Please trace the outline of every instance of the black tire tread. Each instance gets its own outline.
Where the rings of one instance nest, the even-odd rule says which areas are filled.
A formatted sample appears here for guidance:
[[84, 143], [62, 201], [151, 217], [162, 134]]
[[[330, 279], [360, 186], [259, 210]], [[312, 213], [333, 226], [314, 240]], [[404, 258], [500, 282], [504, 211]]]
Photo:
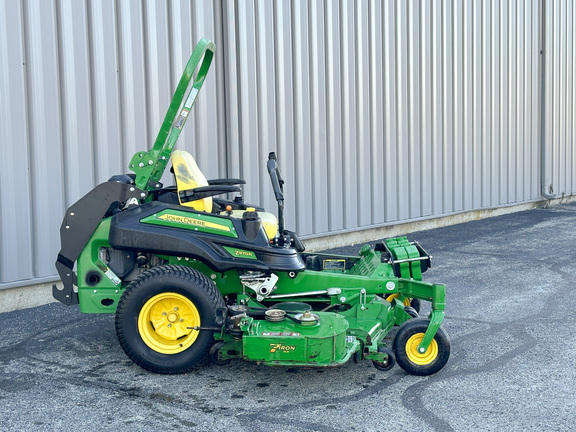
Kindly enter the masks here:
[[115, 326], [118, 339], [123, 350], [130, 359], [139, 366], [152, 372], [163, 374], [180, 374], [189, 372], [198, 368], [206, 364], [209, 359], [209, 346], [201, 358], [192, 365], [183, 366], [178, 368], [169, 368], [157, 367], [144, 363], [132, 349], [126, 340], [125, 336], [126, 332], [122, 322], [119, 318], [124, 311], [126, 305], [130, 304], [133, 296], [137, 294], [141, 286], [146, 283], [151, 279], [164, 276], [168, 274], [181, 280], [197, 286], [201, 286], [203, 291], [207, 295], [209, 300], [216, 308], [225, 307], [224, 299], [215, 284], [207, 277], [203, 274], [189, 267], [182, 265], [170, 265], [159, 266], [148, 270], [141, 274], [127, 286], [118, 304], [115, 319]]
[[439, 328], [434, 338], [438, 344], [439, 351], [438, 356], [433, 362], [427, 365], [418, 365], [413, 363], [408, 359], [405, 348], [406, 341], [414, 334], [426, 332], [430, 320], [426, 318], [421, 317], [411, 319], [403, 323], [399, 328], [393, 342], [393, 349], [396, 356], [396, 363], [404, 370], [412, 375], [423, 376], [434, 374], [443, 368], [449, 359], [450, 353], [450, 339], [448, 335], [442, 327]]

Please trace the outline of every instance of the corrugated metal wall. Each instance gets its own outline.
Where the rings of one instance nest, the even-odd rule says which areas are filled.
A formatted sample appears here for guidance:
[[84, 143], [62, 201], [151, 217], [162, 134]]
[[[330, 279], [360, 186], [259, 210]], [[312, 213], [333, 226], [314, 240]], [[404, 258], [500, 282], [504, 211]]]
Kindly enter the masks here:
[[576, 191], [576, 71], [575, 67], [576, 57], [576, 8], [574, 0], [555, 0], [546, 2], [544, 17], [544, 87], [543, 95], [545, 112], [542, 131], [542, 140], [544, 144], [542, 180], [545, 193], [558, 196], [573, 195]]
[[0, 141], [5, 162], [0, 170], [0, 282], [5, 287], [30, 279], [37, 281], [55, 275], [53, 264], [59, 245], [58, 231], [64, 209], [98, 183], [125, 169], [133, 152], [151, 146], [182, 69], [197, 40], [207, 36], [217, 44], [217, 56], [179, 147], [191, 151], [208, 177], [239, 176], [247, 179], [245, 198], [275, 208], [265, 166], [268, 151], [276, 150], [286, 182], [287, 225], [307, 237], [540, 199], [542, 183], [555, 193], [574, 193], [575, 95], [574, 50], [576, 12], [573, 1], [383, 1], [308, 0], [276, 1], [178, 1], [0, 0]]
[[[164, 2], [156, 1], [0, 0], [0, 138], [3, 163], [0, 173], [0, 233], [2, 237], [0, 253], [0, 283], [50, 277], [55, 274], [54, 261], [59, 248], [59, 229], [65, 209], [97, 184], [114, 174], [126, 172], [129, 160], [135, 152], [152, 145], [182, 71], [199, 38], [221, 39], [222, 23], [220, 1]], [[181, 137], [181, 145], [194, 154], [208, 176], [217, 177], [226, 173], [226, 145], [223, 90], [224, 70], [223, 52], [220, 48], [191, 120]], [[216, 121], [222, 121], [222, 127], [216, 127]]]
[[[539, 199], [540, 116], [539, 85], [539, 1], [485, 2], [326, 1], [314, 2], [304, 0], [288, 2], [228, 2], [225, 8], [225, 55], [236, 67], [230, 70], [231, 84], [227, 117], [236, 136], [227, 143], [240, 163], [235, 170], [249, 179], [252, 188], [266, 180], [261, 162], [269, 149], [278, 148], [284, 171], [292, 174], [286, 186], [291, 195], [288, 217], [305, 236]], [[263, 187], [258, 198], [264, 202], [271, 193]]]

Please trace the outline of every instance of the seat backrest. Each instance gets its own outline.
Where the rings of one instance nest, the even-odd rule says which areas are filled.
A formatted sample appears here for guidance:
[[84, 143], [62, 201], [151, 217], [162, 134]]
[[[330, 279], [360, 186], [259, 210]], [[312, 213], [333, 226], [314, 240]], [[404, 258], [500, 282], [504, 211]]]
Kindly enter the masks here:
[[199, 168], [191, 154], [182, 150], [174, 150], [171, 156], [178, 194], [179, 200], [181, 205], [191, 207], [198, 211], [212, 212], [212, 198], [210, 197], [188, 202], [180, 202], [180, 191], [188, 190], [204, 186], [208, 186], [208, 181]]

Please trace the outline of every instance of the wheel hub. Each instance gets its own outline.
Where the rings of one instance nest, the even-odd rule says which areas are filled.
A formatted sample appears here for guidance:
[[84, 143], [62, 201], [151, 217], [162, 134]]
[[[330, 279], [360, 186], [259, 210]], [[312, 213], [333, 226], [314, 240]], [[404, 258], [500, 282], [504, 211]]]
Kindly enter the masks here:
[[437, 341], [433, 339], [427, 350], [422, 351], [424, 348], [418, 348], [424, 337], [424, 333], [417, 333], [410, 337], [406, 343], [406, 353], [410, 361], [418, 365], [426, 365], [431, 363], [435, 360], [438, 355], [438, 346]]
[[199, 332], [188, 327], [200, 326], [200, 318], [198, 310], [192, 301], [181, 294], [166, 292], [157, 295], [148, 300], [142, 308], [138, 318], [138, 329], [143, 341], [152, 349], [158, 352], [166, 354], [173, 354], [184, 351], [195, 341]]

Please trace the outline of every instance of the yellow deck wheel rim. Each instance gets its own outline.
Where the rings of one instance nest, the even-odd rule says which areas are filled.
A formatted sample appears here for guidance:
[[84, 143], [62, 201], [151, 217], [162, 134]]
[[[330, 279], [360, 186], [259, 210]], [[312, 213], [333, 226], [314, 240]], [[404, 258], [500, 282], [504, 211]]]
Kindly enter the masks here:
[[418, 352], [418, 347], [424, 337], [424, 333], [418, 333], [411, 336], [406, 343], [406, 353], [409, 360], [413, 363], [419, 365], [427, 365], [433, 362], [437, 358], [438, 354], [438, 346], [437, 341], [433, 339], [426, 352], [422, 353]]
[[192, 301], [180, 294], [168, 292], [154, 296], [145, 303], [138, 316], [138, 327], [139, 333], [144, 343], [154, 351], [165, 354], [176, 354], [184, 351], [192, 345], [198, 336], [199, 331], [187, 328], [200, 326], [200, 316], [198, 310]]
[[[399, 293], [395, 293], [390, 295], [385, 299], [389, 302], [391, 302], [399, 297]], [[411, 306], [411, 303], [409, 298], [405, 298], [403, 302], [403, 305], [406, 306]]]

